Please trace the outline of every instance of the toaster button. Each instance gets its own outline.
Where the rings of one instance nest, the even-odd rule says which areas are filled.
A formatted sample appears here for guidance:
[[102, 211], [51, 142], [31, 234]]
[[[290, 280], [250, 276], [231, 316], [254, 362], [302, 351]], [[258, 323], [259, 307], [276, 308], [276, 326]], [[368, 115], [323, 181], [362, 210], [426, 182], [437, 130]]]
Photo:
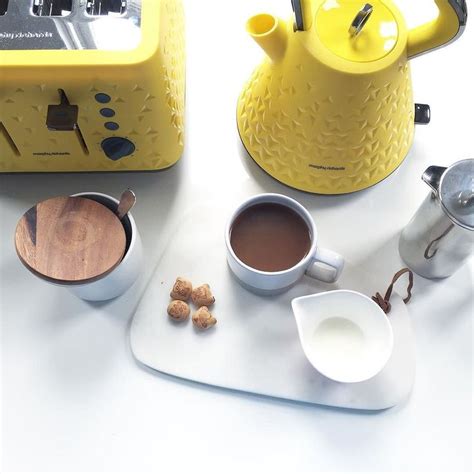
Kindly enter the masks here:
[[101, 145], [104, 152], [109, 159], [116, 161], [120, 159], [130, 155], [134, 153], [135, 149], [134, 143], [129, 140], [125, 138], [119, 137], [109, 137], [102, 141]]
[[105, 104], [110, 102], [111, 101], [111, 97], [108, 94], [104, 93], [97, 93], [95, 96], [95, 98], [98, 103]]
[[104, 125], [107, 130], [114, 131], [118, 130], [120, 128], [118, 123], [114, 122], [106, 122]]
[[100, 113], [103, 117], [110, 118], [114, 117], [115, 116], [115, 112], [113, 109], [109, 108], [102, 108], [100, 111]]

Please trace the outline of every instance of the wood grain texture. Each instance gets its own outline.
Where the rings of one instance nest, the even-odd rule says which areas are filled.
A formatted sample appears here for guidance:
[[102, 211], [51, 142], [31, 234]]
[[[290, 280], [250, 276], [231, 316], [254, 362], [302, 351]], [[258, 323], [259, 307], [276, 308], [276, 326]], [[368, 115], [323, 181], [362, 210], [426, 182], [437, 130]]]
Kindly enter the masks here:
[[110, 273], [122, 260], [125, 252], [126, 244], [125, 229], [116, 215], [103, 205], [90, 199], [75, 197], [58, 197], [39, 203], [24, 214], [17, 225], [15, 237], [15, 244], [18, 256], [24, 265], [39, 277], [58, 283], [80, 284], [95, 281]]

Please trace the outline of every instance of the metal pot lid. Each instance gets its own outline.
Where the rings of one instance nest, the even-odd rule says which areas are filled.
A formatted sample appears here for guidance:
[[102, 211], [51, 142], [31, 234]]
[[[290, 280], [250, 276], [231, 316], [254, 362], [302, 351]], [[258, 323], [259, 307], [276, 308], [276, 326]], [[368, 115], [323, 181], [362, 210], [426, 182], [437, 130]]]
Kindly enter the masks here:
[[439, 199], [444, 209], [451, 219], [457, 224], [469, 230], [474, 230], [474, 159], [467, 159], [456, 163], [446, 170], [441, 179], [438, 193]]

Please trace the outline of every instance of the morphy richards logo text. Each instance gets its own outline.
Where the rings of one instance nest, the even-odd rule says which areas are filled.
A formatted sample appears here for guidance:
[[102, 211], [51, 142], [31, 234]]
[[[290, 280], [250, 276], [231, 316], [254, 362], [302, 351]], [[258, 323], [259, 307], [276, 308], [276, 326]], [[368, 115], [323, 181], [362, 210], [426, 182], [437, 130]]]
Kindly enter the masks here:
[[0, 39], [8, 39], [12, 40], [17, 39], [35, 39], [52, 38], [54, 33], [45, 31], [46, 32], [33, 32], [27, 31], [29, 32], [0, 32]]

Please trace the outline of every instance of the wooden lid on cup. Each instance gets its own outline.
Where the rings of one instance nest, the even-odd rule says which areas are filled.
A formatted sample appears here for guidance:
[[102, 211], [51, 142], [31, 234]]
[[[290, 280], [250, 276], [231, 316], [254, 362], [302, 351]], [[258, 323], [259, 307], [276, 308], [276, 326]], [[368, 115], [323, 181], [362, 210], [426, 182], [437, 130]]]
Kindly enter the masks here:
[[126, 247], [126, 237], [125, 230], [120, 220], [110, 209], [91, 199], [79, 197], [58, 197], [41, 202], [33, 207], [23, 215], [16, 228], [15, 243], [18, 256], [27, 268], [40, 277], [56, 283], [71, 284], [80, 284], [95, 281], [110, 273], [122, 261]]

